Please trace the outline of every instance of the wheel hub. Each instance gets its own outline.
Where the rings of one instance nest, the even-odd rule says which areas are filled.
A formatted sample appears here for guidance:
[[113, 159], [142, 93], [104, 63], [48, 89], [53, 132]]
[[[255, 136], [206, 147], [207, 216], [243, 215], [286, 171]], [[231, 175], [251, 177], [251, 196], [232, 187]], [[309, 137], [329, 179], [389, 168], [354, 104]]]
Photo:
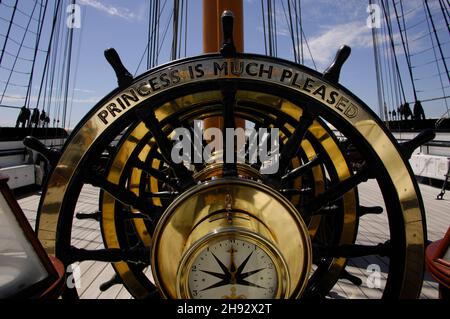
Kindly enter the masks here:
[[280, 298], [299, 297], [307, 282], [312, 260], [310, 239], [307, 227], [295, 207], [282, 196], [270, 188], [256, 181], [226, 178], [208, 182], [196, 186], [178, 198], [168, 207], [156, 228], [152, 248], [152, 271], [156, 282], [165, 297], [178, 298], [220, 298], [233, 295], [242, 298]]

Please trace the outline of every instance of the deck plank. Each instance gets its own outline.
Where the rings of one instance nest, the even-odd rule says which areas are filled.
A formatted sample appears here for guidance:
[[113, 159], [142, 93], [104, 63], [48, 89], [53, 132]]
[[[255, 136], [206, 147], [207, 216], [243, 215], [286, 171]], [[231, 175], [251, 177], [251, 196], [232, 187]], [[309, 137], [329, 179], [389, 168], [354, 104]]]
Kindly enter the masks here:
[[[358, 288], [346, 280], [340, 279], [327, 297], [333, 298], [380, 298], [387, 278], [387, 273], [389, 265], [389, 259], [376, 256], [367, 256], [358, 258], [349, 259], [346, 270], [361, 279], [363, 283]], [[123, 285], [115, 285], [103, 293], [99, 289], [99, 285], [108, 280], [115, 274], [111, 265], [103, 262], [89, 261], [79, 263], [81, 275], [81, 286], [78, 290], [81, 298], [97, 299], [128, 299], [133, 298]], [[426, 213], [428, 239], [434, 241], [442, 238], [450, 224], [450, 193], [446, 193], [443, 200], [436, 200], [436, 196], [440, 190], [431, 186], [420, 184], [420, 190], [422, 195]], [[387, 216], [385, 211], [381, 215], [367, 215], [361, 218], [360, 222], [359, 231], [356, 242], [360, 244], [373, 245], [384, 242], [390, 238]], [[99, 249], [104, 247], [98, 222], [91, 220], [78, 220], [74, 217], [72, 231], [72, 245], [80, 248], [93, 249]], [[361, 205], [370, 206], [381, 206], [385, 210], [383, 198], [377, 184], [372, 180], [359, 185], [358, 188]], [[98, 208], [99, 189], [91, 186], [84, 186], [77, 204], [76, 211], [95, 212]], [[41, 195], [37, 193], [19, 199], [18, 201], [30, 223], [34, 228], [36, 220], [36, 213]], [[433, 299], [438, 298], [438, 283], [426, 272], [420, 297], [426, 299]], [[380, 267], [380, 288], [370, 288], [368, 278], [371, 273], [369, 267], [375, 266]], [[146, 275], [151, 278], [151, 271], [147, 269]]]

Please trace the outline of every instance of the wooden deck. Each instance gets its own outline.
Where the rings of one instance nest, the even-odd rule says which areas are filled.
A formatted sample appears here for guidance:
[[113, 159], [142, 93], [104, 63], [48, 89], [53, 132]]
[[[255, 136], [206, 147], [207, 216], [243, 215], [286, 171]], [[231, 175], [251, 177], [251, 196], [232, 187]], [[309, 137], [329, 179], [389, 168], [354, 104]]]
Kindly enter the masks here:
[[[359, 288], [346, 280], [339, 280], [330, 294], [330, 298], [380, 298], [387, 277], [388, 259], [374, 256], [369, 257], [355, 258], [351, 259], [346, 269], [352, 274], [362, 279], [363, 283]], [[81, 277], [79, 292], [81, 298], [96, 299], [127, 299], [132, 297], [122, 285], [116, 285], [104, 292], [99, 291], [99, 285], [108, 280], [115, 274], [109, 263], [87, 261], [80, 263]], [[420, 186], [426, 210], [428, 235], [429, 240], [434, 241], [442, 238], [450, 224], [450, 192], [445, 195], [443, 200], [436, 200], [439, 189], [424, 185]], [[357, 243], [364, 244], [378, 244], [386, 241], [389, 237], [386, 214], [380, 215], [365, 215], [361, 220]], [[80, 248], [98, 249], [103, 247], [99, 226], [98, 222], [87, 220], [80, 220], [74, 219], [72, 244]], [[370, 181], [359, 186], [361, 205], [370, 206], [382, 206], [383, 201], [376, 182]], [[97, 209], [99, 190], [93, 187], [84, 187], [81, 194], [76, 211], [93, 212]], [[32, 225], [34, 225], [40, 194], [35, 194], [19, 200], [19, 203]], [[430, 275], [426, 273], [420, 298], [438, 298], [437, 284]], [[368, 280], [372, 269], [381, 269], [380, 288], [369, 288], [370, 284], [378, 282]]]

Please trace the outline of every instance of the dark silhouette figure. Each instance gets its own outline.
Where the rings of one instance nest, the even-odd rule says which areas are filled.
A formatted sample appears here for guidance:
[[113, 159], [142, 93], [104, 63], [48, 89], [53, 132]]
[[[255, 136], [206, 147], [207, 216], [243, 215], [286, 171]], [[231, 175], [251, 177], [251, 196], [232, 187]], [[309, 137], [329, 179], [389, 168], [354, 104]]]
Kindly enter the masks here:
[[39, 121], [42, 127], [46, 126], [45, 125], [45, 122], [46, 114], [44, 110], [43, 109], [39, 117]]
[[34, 107], [33, 112], [31, 116], [31, 119], [28, 126], [31, 127], [32, 124], [34, 124], [34, 128], [38, 127], [40, 115], [39, 109], [35, 108]]
[[43, 127], [47, 127], [47, 128], [49, 127], [50, 119], [48, 115], [47, 115], [44, 120], [44, 122]]
[[414, 105], [414, 118], [417, 120], [425, 120], [425, 114], [422, 106], [420, 101], [416, 101]]
[[393, 120], [396, 120], [397, 118], [397, 113], [394, 109], [392, 112], [392, 116]]
[[400, 115], [400, 119], [404, 119], [406, 120], [410, 117], [412, 120], [413, 118], [413, 114], [409, 105], [410, 104], [406, 102], [400, 106], [399, 111]]
[[16, 127], [17, 129], [20, 125], [21, 123], [21, 127], [24, 128], [26, 127], [27, 123], [30, 119], [30, 115], [31, 113], [29, 109], [25, 106], [24, 105], [21, 109], [16, 122]]

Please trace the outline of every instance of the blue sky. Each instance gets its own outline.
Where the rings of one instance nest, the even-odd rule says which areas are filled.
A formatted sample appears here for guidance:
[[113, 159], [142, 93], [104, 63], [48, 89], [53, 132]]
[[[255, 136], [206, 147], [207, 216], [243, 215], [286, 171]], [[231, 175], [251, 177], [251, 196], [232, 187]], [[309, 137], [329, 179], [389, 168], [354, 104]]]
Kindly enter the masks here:
[[[110, 46], [116, 48], [128, 69], [134, 74], [146, 47], [148, 16], [148, 0], [79, 0], [82, 15], [81, 28], [74, 30], [73, 71], [71, 85], [71, 96], [70, 127], [74, 126], [91, 107], [117, 85], [114, 73], [104, 58], [103, 51]], [[358, 0], [302, 0], [303, 25], [306, 36], [319, 71], [323, 71], [333, 58], [336, 51], [342, 43], [352, 46], [352, 54], [343, 69], [340, 82], [356, 94], [378, 113], [378, 105], [371, 30], [366, 26], [368, 1]], [[435, 64], [425, 64], [434, 59], [432, 49], [427, 52], [413, 56], [414, 77], [422, 80], [417, 81], [420, 99], [441, 96], [440, 85]], [[245, 51], [250, 53], [264, 53], [264, 45], [261, 14], [260, 0], [244, 0], [245, 31]], [[413, 25], [417, 22], [423, 21], [409, 31], [408, 36], [419, 39], [411, 43], [411, 53], [418, 53], [431, 46], [423, 10], [420, 0], [406, 0], [405, 5], [405, 12], [410, 12], [406, 18], [407, 25]], [[188, 38], [187, 55], [192, 56], [202, 53], [201, 29], [202, 27], [201, 0], [189, 0]], [[293, 60], [293, 51], [284, 14], [279, 1], [275, 13], [278, 29], [278, 57]], [[449, 33], [438, 10], [437, 0], [429, 0], [433, 11], [437, 17], [438, 28], [445, 56], [450, 56]], [[11, 14], [10, 6], [14, 4], [14, 0], [3, 0], [0, 11], [0, 34], [5, 35], [8, 25], [6, 21]], [[442, 100], [423, 104], [428, 117], [439, 117], [447, 110]], [[412, 102], [413, 96], [401, 46], [397, 46], [407, 98]], [[23, 88], [17, 87], [8, 89], [9, 98], [5, 97], [3, 104], [20, 105], [20, 101], [16, 97], [23, 95]], [[0, 119], [0, 126], [14, 125], [18, 110], [5, 109], [4, 115]], [[163, 63], [169, 60], [171, 33], [169, 30], [159, 61]], [[32, 0], [19, 0], [19, 8], [25, 12], [31, 12]], [[0, 69], [0, 88], [2, 93], [8, 73], [6, 69]], [[11, 36], [19, 40], [24, 32], [21, 28], [13, 26], [11, 30]], [[168, 15], [168, 9], [171, 4], [170, 0], [160, 21], [165, 25]], [[26, 25], [26, 16], [17, 14], [17, 24]], [[14, 53], [18, 46], [8, 42], [7, 51]], [[305, 65], [313, 67], [309, 54], [305, 54]], [[31, 57], [33, 52], [23, 50], [21, 57]], [[33, 85], [32, 100], [37, 94], [37, 85]], [[138, 74], [145, 71], [145, 61], [138, 70]], [[31, 35], [25, 42], [31, 45], [34, 41]], [[37, 71], [42, 66], [42, 56], [36, 66]], [[0, 35], [0, 47], [6, 39]], [[450, 85], [444, 74], [444, 86]], [[27, 69], [27, 61], [23, 60], [23, 68]], [[5, 56], [5, 63], [14, 58]], [[15, 82], [24, 82], [19, 75]]]

